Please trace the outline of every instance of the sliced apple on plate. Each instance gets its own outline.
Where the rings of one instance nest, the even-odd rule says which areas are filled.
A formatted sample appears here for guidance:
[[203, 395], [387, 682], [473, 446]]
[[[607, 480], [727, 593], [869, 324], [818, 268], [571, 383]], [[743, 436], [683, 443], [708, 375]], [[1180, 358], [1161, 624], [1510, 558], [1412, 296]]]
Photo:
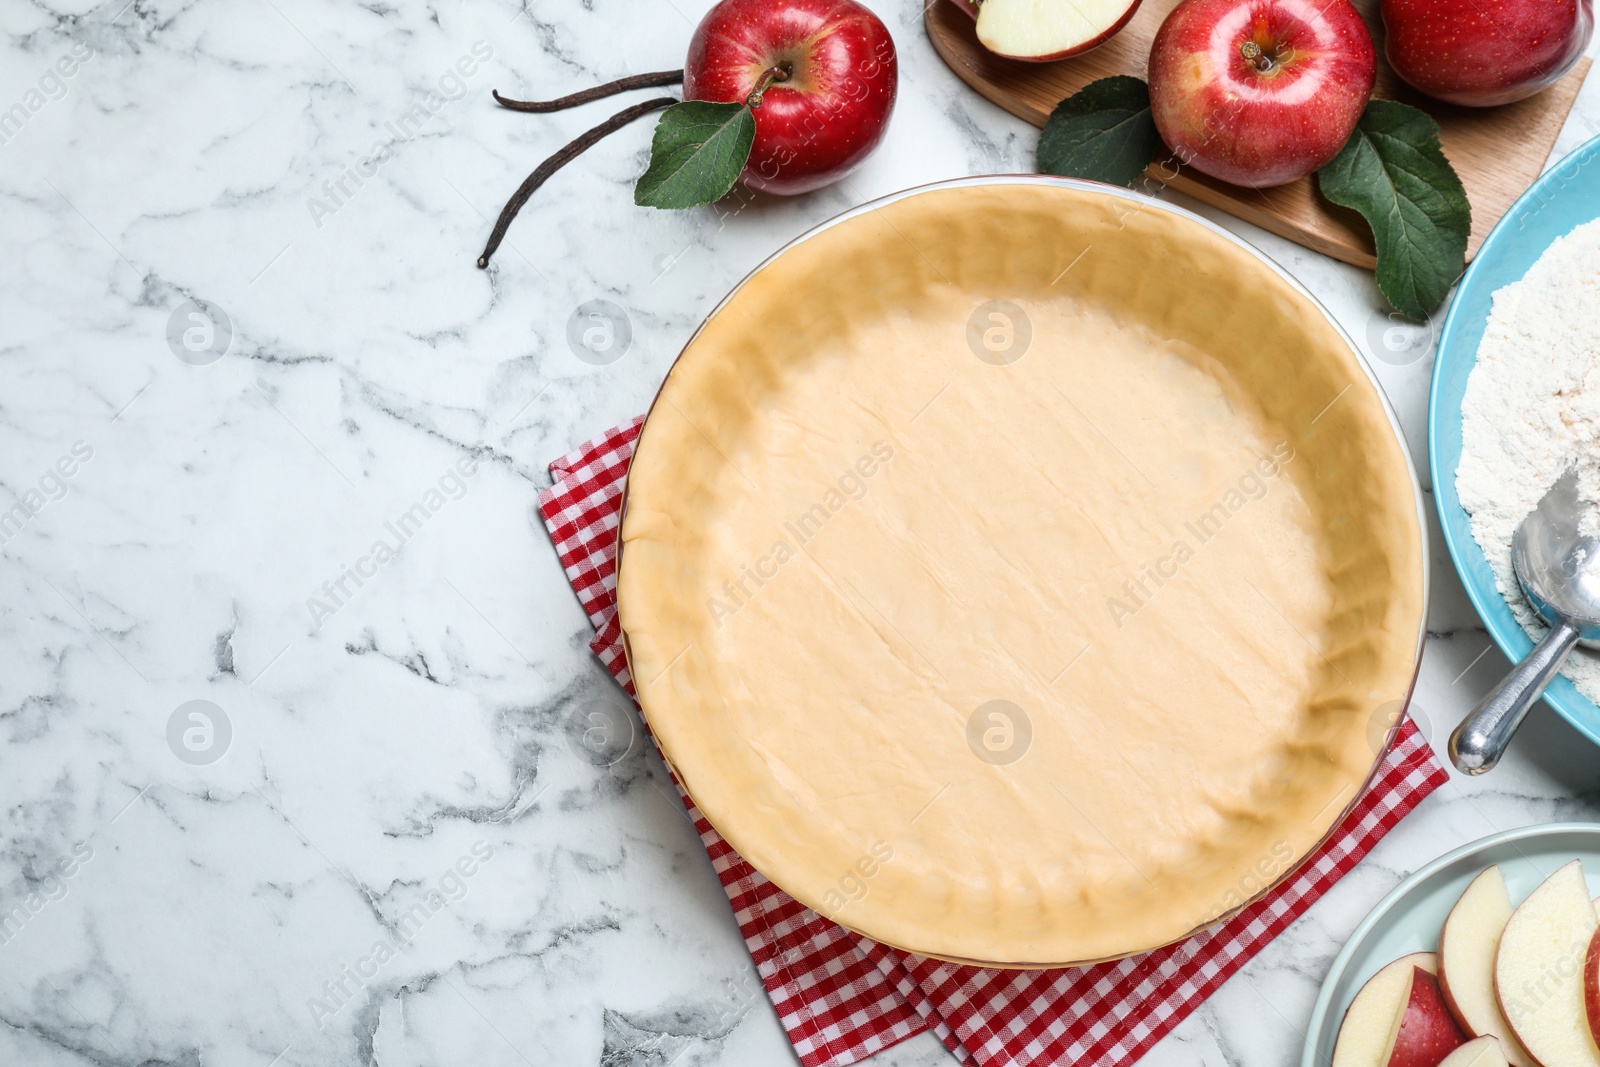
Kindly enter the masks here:
[[1435, 1067], [1448, 1055], [1467, 1041], [1448, 1009], [1436, 977], [1437, 959], [1434, 953], [1414, 953], [1393, 962], [1376, 973], [1357, 994], [1346, 1013], [1337, 1038], [1332, 1067]]
[[1502, 934], [1513, 912], [1502, 871], [1493, 865], [1478, 875], [1462, 894], [1447, 917], [1440, 934], [1438, 954], [1440, 986], [1454, 1016], [1468, 1035], [1475, 1038], [1490, 1036], [1498, 1040], [1498, 1054], [1512, 1067], [1536, 1067], [1532, 1058], [1515, 1037], [1500, 1008], [1494, 986], [1496, 954]]
[[1502, 933], [1495, 960], [1495, 989], [1501, 1011], [1522, 1046], [1540, 1067], [1600, 1067], [1600, 1051], [1590, 1030], [1585, 994], [1584, 961], [1599, 924], [1579, 861], [1573, 861], [1553, 873], [1513, 912]]
[[1471, 1040], [1457, 1048], [1443, 1059], [1438, 1067], [1508, 1067], [1508, 1062], [1497, 1039], [1491, 1036], [1483, 1036]]
[[976, 19], [978, 40], [991, 52], [1009, 58], [1038, 62], [1057, 60], [1085, 52], [1109, 39], [1127, 23], [1139, 6], [1140, 0], [951, 0], [961, 9]]

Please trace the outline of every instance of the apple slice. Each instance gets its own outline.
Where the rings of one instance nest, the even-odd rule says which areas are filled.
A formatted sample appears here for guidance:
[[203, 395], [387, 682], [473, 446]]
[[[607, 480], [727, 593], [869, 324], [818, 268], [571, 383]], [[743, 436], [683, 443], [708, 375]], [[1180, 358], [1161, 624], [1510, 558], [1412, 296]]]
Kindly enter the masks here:
[[1600, 927], [1591, 938], [1585, 957], [1583, 972], [1583, 989], [1587, 1020], [1592, 1038], [1600, 1045]]
[[1484, 1036], [1470, 1040], [1445, 1057], [1440, 1063], [1439, 1067], [1509, 1067], [1508, 1062], [1497, 1039], [1491, 1036]]
[[1495, 961], [1495, 989], [1501, 1010], [1520, 1043], [1541, 1067], [1600, 1067], [1600, 1050], [1591, 1034], [1585, 1002], [1583, 973], [1585, 958], [1599, 924], [1580, 863], [1575, 860], [1553, 873], [1515, 910], [1502, 933]]
[[1461, 895], [1444, 922], [1438, 948], [1440, 986], [1455, 1018], [1470, 1037], [1492, 1036], [1498, 1040], [1502, 1057], [1513, 1067], [1535, 1067], [1534, 1061], [1516, 1039], [1502, 1013], [1494, 989], [1495, 954], [1512, 909], [1501, 870], [1494, 865], [1481, 872]]
[[1408, 999], [1385, 1055], [1380, 1062], [1388, 1067], [1437, 1067], [1445, 1057], [1466, 1043], [1468, 1037], [1461, 1029], [1450, 1012], [1435, 974], [1414, 965]]
[[1358, 992], [1347, 1010], [1336, 1040], [1332, 1067], [1385, 1067], [1411, 1000], [1415, 974], [1419, 971], [1431, 975], [1436, 972], [1437, 960], [1434, 953], [1414, 953], [1390, 963], [1371, 977]]
[[1109, 39], [1127, 23], [1139, 6], [1140, 0], [980, 0], [953, 0], [957, 5], [976, 19], [978, 40], [991, 52], [1009, 58], [1038, 62], [1057, 60], [1085, 52]]

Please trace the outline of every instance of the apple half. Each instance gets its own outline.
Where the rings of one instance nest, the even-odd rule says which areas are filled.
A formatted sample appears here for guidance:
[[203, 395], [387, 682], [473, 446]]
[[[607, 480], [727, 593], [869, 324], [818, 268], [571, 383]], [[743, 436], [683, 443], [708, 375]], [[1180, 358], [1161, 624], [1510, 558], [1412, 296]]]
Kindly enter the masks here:
[[1479, 874], [1457, 900], [1442, 926], [1438, 949], [1440, 986], [1453, 1014], [1467, 1035], [1478, 1039], [1487, 1036], [1497, 1039], [1502, 1060], [1514, 1067], [1536, 1067], [1533, 1059], [1517, 1040], [1502, 1013], [1494, 990], [1495, 961], [1500, 939], [1513, 912], [1503, 874], [1498, 866], [1491, 866]]
[[1574, 861], [1555, 871], [1513, 912], [1501, 936], [1495, 960], [1495, 991], [1503, 1014], [1520, 1043], [1541, 1067], [1600, 1067], [1600, 1051], [1591, 1032], [1585, 998], [1584, 963], [1599, 924], [1580, 863]]
[[1125, 26], [1139, 6], [1140, 0], [950, 0], [976, 20], [978, 41], [988, 50], [1003, 57], [1033, 62], [1047, 62], [1081, 54], [1104, 42]]
[[1376, 973], [1360, 990], [1348, 1008], [1335, 1043], [1332, 1067], [1436, 1067], [1445, 1057], [1463, 1045], [1467, 1040], [1449, 1011], [1436, 978], [1437, 958], [1434, 953], [1414, 953], [1391, 963]]

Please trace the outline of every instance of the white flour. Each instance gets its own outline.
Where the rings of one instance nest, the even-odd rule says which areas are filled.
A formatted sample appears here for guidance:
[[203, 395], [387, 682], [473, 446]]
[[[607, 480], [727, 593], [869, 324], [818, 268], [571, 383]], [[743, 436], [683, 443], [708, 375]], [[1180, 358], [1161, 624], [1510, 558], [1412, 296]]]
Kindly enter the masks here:
[[[1463, 401], [1463, 455], [1457, 471], [1457, 492], [1470, 517], [1473, 534], [1494, 572], [1498, 589], [1521, 624], [1537, 641], [1547, 630], [1520, 594], [1510, 557], [1513, 532], [1568, 466], [1578, 465], [1582, 497], [1600, 501], [1600, 222], [1582, 225], [1553, 243], [1521, 280], [1497, 291]], [[1562, 671], [1590, 700], [1600, 702], [1600, 655], [1581, 648], [1574, 652]]]

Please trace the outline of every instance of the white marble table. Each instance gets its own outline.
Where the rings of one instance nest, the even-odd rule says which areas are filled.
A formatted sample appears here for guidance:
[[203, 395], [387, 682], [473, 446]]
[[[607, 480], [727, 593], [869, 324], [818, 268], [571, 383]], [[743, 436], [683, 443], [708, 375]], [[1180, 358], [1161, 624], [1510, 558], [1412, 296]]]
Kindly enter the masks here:
[[[762, 201], [732, 217], [635, 209], [629, 187], [644, 163], [647, 125], [616, 136], [547, 186], [487, 275], [472, 264], [502, 200], [535, 163], [606, 110], [531, 117], [496, 110], [487, 91], [551, 96], [628, 72], [676, 66], [706, 0], [595, 0], [572, 4], [131, 0], [0, 4], [0, 110], [23, 106], [0, 130], [0, 507], [24, 499], [33, 511], [0, 533], [0, 910], [24, 909], [0, 934], [0, 1065], [663, 1064], [793, 1062], [710, 868], [652, 754], [597, 768], [575, 742], [584, 713], [625, 701], [584, 647], [590, 630], [532, 513], [548, 459], [643, 409], [688, 332], [729, 285], [781, 243], [847, 206], [905, 186], [958, 175], [1031, 169], [1035, 132], [968, 92], [930, 52], [915, 3], [877, 3], [901, 48], [901, 101], [886, 144], [849, 182], [797, 201]], [[1319, 981], [1343, 937], [1402, 874], [1454, 844], [1521, 823], [1600, 816], [1600, 753], [1541, 709], [1500, 771], [1483, 781], [1452, 780], [1335, 890], [1148, 1056], [1147, 1064], [1284, 1064], [1295, 1054]], [[1479, 627], [1435, 538], [1432, 626], [1417, 704], [1436, 744], [1506, 665]], [[1358, 338], [1379, 337], [1385, 324], [1370, 276], [1224, 219], [1298, 274]], [[625, 308], [633, 339], [624, 358], [600, 367], [576, 358], [565, 337], [574, 308], [596, 298]], [[1423, 418], [1432, 355], [1424, 347], [1378, 366], [1425, 477]], [[223, 313], [232, 337], [190, 335], [202, 357], [177, 358], [190, 300]], [[1591, 83], [1561, 141], [1563, 151], [1600, 131], [1600, 89]], [[878, 1057], [883, 1064], [946, 1063], [944, 1050], [926, 1034]], [[191, 700], [221, 708], [214, 735], [181, 737]], [[347, 177], [381, 142], [390, 148], [359, 182]], [[405, 550], [375, 561], [375, 541]]]

